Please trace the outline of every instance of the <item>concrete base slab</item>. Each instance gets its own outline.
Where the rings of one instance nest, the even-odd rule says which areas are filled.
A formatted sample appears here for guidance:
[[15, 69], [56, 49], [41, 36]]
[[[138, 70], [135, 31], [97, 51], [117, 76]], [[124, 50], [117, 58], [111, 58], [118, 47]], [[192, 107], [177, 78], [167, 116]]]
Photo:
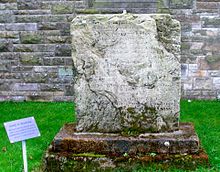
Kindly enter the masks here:
[[208, 165], [208, 157], [203, 150], [200, 149], [198, 136], [197, 136], [191, 123], [181, 123], [178, 131], [167, 133], [147, 133], [134, 136], [127, 136], [119, 134], [93, 133], [77, 133], [75, 130], [75, 124], [66, 124], [55, 137], [45, 156], [45, 167], [46, 171], [77, 171], [85, 169], [91, 171], [106, 170], [120, 168], [129, 170], [138, 165], [145, 165], [151, 163], [161, 163], [166, 166], [168, 165], [175, 166], [186, 169], [195, 167], [203, 164]]

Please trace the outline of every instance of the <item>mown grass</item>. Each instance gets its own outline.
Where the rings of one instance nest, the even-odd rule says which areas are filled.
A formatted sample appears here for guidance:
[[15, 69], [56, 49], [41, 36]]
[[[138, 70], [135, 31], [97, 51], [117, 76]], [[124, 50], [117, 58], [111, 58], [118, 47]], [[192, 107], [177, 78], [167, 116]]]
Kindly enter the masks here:
[[[75, 119], [73, 115], [73, 103], [48, 103], [26, 102], [19, 103], [7, 102], [1, 102], [0, 105], [0, 172], [21, 172], [23, 167], [22, 156], [21, 143], [10, 144], [3, 126], [3, 123], [9, 121], [27, 117], [34, 116], [39, 128], [41, 133], [41, 137], [28, 140], [27, 143], [27, 149], [29, 165], [29, 171], [33, 170], [38, 171], [41, 165], [42, 161], [42, 157], [45, 151], [52, 140], [56, 134], [63, 125], [65, 123], [74, 121]], [[194, 122], [196, 130], [200, 138], [202, 145], [207, 152], [209, 156], [211, 165], [211, 169], [201, 168], [196, 171], [202, 172], [209, 171], [220, 171], [220, 101], [191, 101], [193, 102], [181, 101], [181, 122]], [[156, 167], [147, 167], [145, 168], [136, 169], [135, 171], [143, 172], [148, 171], [163, 171], [161, 170], [157, 170]], [[184, 171], [177, 169], [171, 169], [168, 171]]]
[[220, 101], [191, 101], [193, 102], [182, 101], [181, 104], [181, 121], [184, 122], [193, 122], [195, 126], [196, 131], [200, 139], [203, 148], [205, 149], [209, 156], [210, 162], [212, 167], [212, 171], [220, 171]]

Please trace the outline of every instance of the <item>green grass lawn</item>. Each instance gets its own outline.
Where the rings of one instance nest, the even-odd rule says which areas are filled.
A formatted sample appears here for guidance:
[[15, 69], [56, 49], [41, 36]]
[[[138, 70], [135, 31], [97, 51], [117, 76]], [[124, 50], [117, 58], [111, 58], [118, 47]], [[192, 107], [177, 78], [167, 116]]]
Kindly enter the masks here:
[[[9, 121], [27, 117], [34, 116], [39, 128], [41, 133], [41, 137], [32, 139], [27, 141], [27, 149], [29, 165], [29, 171], [33, 170], [38, 171], [42, 161], [42, 157], [45, 151], [52, 140], [64, 123], [71, 122], [75, 120], [73, 113], [73, 103], [43, 103], [27, 102], [19, 103], [5, 102], [1, 102], [0, 107], [0, 172], [21, 172], [23, 167], [22, 157], [21, 142], [10, 144], [3, 126], [3, 123]], [[208, 153], [210, 160], [212, 166], [211, 171], [220, 171], [220, 102], [216, 101], [192, 101], [190, 104], [186, 101], [181, 101], [181, 121], [186, 122], [192, 122], [195, 124], [196, 130], [200, 138], [202, 145]], [[141, 169], [137, 171], [152, 171], [152, 169]], [[202, 168], [196, 171], [209, 171], [209, 169], [204, 169]], [[177, 169], [171, 171], [182, 171]]]

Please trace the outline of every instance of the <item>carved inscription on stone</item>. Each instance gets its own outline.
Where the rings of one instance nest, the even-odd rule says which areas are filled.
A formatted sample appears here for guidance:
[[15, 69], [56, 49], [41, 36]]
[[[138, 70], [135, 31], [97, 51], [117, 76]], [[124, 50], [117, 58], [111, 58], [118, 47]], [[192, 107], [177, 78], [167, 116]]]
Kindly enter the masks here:
[[[179, 23], [168, 15], [135, 15], [128, 14], [124, 15], [97, 15], [77, 16], [73, 21], [71, 30], [72, 38], [73, 57], [75, 73], [74, 80], [75, 100], [77, 116], [77, 131], [103, 132], [121, 132], [125, 131], [144, 132], [157, 132], [174, 130], [178, 128], [179, 107], [180, 93], [180, 67], [179, 60], [180, 28]], [[166, 21], [168, 29], [170, 27], [171, 31], [165, 39], [169, 39], [169, 49], [166, 48], [159, 37], [157, 22]]]

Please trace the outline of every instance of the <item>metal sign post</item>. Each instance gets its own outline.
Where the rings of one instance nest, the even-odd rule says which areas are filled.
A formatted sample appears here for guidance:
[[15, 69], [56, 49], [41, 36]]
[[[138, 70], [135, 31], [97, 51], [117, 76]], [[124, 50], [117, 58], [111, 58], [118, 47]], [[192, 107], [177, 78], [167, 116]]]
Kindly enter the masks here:
[[28, 172], [27, 151], [26, 153], [26, 140], [29, 139], [37, 137], [41, 136], [40, 135], [40, 133], [36, 123], [34, 117], [28, 117], [30, 118], [26, 118], [14, 121], [4, 123], [4, 126], [11, 144], [17, 142], [22, 141], [22, 150], [24, 166], [24, 172]]
[[23, 156], [24, 168], [24, 172], [28, 172], [28, 165], [27, 158], [26, 145], [26, 141], [24, 141], [26, 140], [22, 141], [22, 150]]

